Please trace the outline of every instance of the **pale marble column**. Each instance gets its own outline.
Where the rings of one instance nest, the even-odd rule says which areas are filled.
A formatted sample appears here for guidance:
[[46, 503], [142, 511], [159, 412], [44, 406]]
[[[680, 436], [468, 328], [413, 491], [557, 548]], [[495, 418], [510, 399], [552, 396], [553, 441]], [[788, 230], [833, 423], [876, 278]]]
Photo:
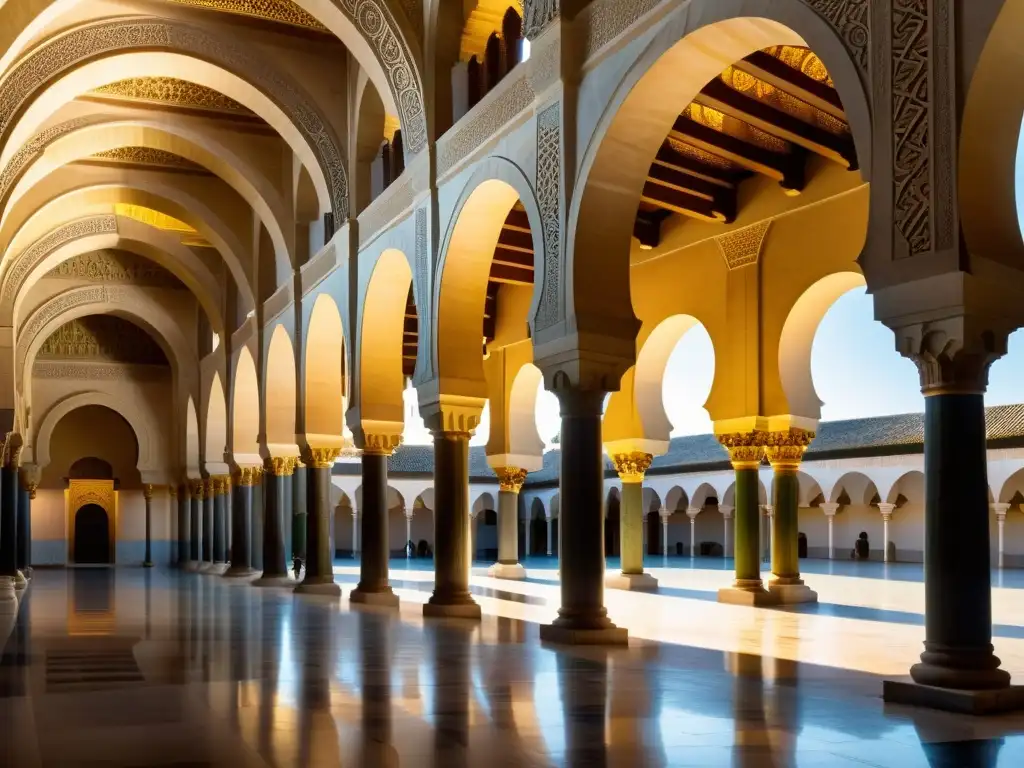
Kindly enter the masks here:
[[828, 527], [828, 559], [834, 559], [834, 519], [840, 505], [835, 502], [827, 502], [821, 504], [822, 512], [826, 515]]
[[357, 508], [353, 508], [351, 515], [352, 517], [352, 555], [353, 559], [357, 558], [359, 549], [358, 544], [359, 522], [359, 512]]
[[889, 562], [889, 549], [888, 545], [889, 539], [889, 526], [896, 504], [880, 502], [878, 508], [882, 516], [883, 522], [883, 562]]
[[690, 541], [690, 557], [692, 560], [695, 556], [695, 546], [696, 542], [695, 529], [695, 521], [697, 516], [701, 511], [701, 507], [688, 507], [686, 513], [689, 519]]
[[546, 553], [548, 557], [552, 556], [552, 543], [553, 533], [552, 518], [550, 514], [546, 514], [547, 536], [547, 551]]
[[498, 510], [498, 559], [488, 570], [489, 575], [496, 578], [517, 579], [526, 579], [526, 570], [518, 561], [519, 544], [518, 539], [518, 507], [519, 493], [527, 475], [527, 470], [516, 467], [498, 467], [494, 469], [499, 479]]
[[662, 528], [662, 548], [663, 558], [667, 558], [669, 544], [668, 540], [669, 528], [669, 520], [672, 512], [666, 508], [662, 507], [659, 512]]
[[729, 554], [730, 530], [733, 512], [733, 507], [726, 505], [719, 505], [719, 510], [723, 518], [723, 559], [728, 558]]
[[1010, 507], [1009, 503], [991, 503], [990, 508], [996, 517], [998, 529], [998, 539], [997, 562], [998, 568], [1002, 569], [1004, 566], [1004, 530], [1006, 515]]
[[406, 556], [408, 560], [411, 556], [410, 550], [408, 543], [413, 540], [411, 538], [412, 533], [411, 530], [413, 515], [413, 509], [404, 510], [404, 514], [406, 523], [406, 539], [404, 547], [406, 551]]

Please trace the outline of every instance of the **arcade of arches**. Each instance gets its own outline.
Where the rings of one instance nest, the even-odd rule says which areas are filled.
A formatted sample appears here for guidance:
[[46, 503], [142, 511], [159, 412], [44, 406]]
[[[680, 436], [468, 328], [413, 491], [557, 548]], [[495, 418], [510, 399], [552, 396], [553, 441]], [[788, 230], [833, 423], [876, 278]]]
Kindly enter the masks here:
[[[396, 608], [388, 557], [408, 544], [434, 561], [425, 617], [481, 619], [468, 553], [493, 549], [489, 578], [523, 581], [522, 553], [558, 554], [558, 616], [538, 632], [551, 645], [627, 645], [628, 633], [606, 609], [606, 589], [656, 589], [642, 556], [669, 532], [648, 519], [649, 468], [672, 447], [661, 387], [672, 349], [699, 325], [714, 345], [715, 374], [705, 406], [715, 425], [714, 461], [730, 461], [730, 482], [702, 496], [732, 510], [731, 570], [716, 597], [748, 615], [818, 599], [813, 578], [801, 574], [802, 457], [813, 449], [822, 409], [809, 366], [817, 324], [841, 294], [865, 285], [899, 352], [918, 366], [923, 399], [924, 651], [905, 679], [885, 682], [887, 700], [974, 712], [1024, 703], [992, 649], [989, 502], [987, 478], [984, 399], [988, 367], [1006, 352], [1007, 335], [1024, 324], [1024, 247], [1016, 209], [1014, 168], [1024, 104], [1022, 0], [976, 0], [969, 11], [945, 4], [740, 0], [341, 0], [82, 3], [78, 0], [0, 1], [0, 374], [0, 418], [6, 438], [0, 482], [0, 599], [14, 606], [35, 566], [89, 563], [175, 567], [224, 580], [338, 597], [335, 555], [358, 554], [360, 571], [350, 601]], [[388, 473], [401, 454], [409, 386], [434, 441], [416, 472], [432, 472], [429, 497], [399, 493]], [[557, 467], [548, 467], [535, 416], [540, 388], [558, 396], [561, 418]], [[517, 498], [533, 472], [556, 472], [539, 514]], [[490, 429], [482, 455], [468, 447], [487, 405]], [[772, 507], [770, 565], [762, 566], [763, 506]], [[609, 499], [604, 455], [621, 480]], [[605, 554], [622, 559], [606, 577]]]

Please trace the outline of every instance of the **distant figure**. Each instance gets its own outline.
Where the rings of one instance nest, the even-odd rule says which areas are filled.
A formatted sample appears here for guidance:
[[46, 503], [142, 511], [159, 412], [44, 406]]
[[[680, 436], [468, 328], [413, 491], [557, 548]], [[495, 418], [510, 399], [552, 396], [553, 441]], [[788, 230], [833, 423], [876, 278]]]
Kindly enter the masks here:
[[856, 540], [854, 549], [851, 553], [851, 559], [862, 560], [869, 560], [870, 548], [867, 532], [861, 532], [858, 539]]
[[409, 558], [414, 558], [416, 555], [416, 549], [415, 545], [411, 539], [407, 541], [406, 550], [406, 556]]

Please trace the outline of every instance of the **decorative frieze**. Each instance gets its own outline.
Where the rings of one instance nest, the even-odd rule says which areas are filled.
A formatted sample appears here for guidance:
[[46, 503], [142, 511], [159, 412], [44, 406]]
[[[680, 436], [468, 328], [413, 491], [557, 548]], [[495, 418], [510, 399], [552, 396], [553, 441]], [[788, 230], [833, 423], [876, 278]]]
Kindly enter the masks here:
[[93, 315], [69, 321], [53, 332], [43, 343], [37, 355], [37, 359], [84, 359], [148, 365], [167, 365], [167, 359], [163, 351], [148, 333], [129, 321], [110, 315]]
[[154, 262], [126, 251], [104, 249], [76, 256], [63, 262], [45, 275], [46, 278], [67, 279], [97, 283], [126, 284], [182, 290], [186, 290], [186, 286], [174, 275]]
[[124, 146], [96, 153], [90, 156], [87, 160], [93, 160], [123, 164], [202, 173], [208, 173], [204, 167], [181, 156], [170, 152], [151, 147], [137, 146]]
[[869, 0], [805, 0], [805, 2], [827, 21], [837, 31], [861, 72], [866, 73], [870, 38]]
[[115, 381], [150, 382], [168, 379], [170, 372], [166, 365], [155, 366], [144, 365], [109, 364], [86, 362], [76, 362], [38, 361], [33, 364], [32, 375], [33, 379], [60, 379], [90, 381]]
[[280, 23], [320, 31], [326, 31], [325, 27], [307, 12], [290, 0], [170, 0], [175, 3]]
[[734, 230], [726, 234], [716, 237], [715, 241], [721, 252], [728, 268], [731, 270], [757, 263], [767, 233], [770, 227], [771, 220], [765, 220], [750, 226]]
[[536, 330], [543, 330], [555, 324], [561, 316], [560, 304], [561, 250], [561, 123], [560, 102], [555, 102], [537, 116], [537, 195], [542, 221], [544, 246], [543, 285], [536, 321]]
[[198, 110], [252, 116], [252, 112], [243, 105], [218, 91], [196, 83], [171, 77], [157, 76], [146, 76], [122, 79], [92, 90], [89, 95]]

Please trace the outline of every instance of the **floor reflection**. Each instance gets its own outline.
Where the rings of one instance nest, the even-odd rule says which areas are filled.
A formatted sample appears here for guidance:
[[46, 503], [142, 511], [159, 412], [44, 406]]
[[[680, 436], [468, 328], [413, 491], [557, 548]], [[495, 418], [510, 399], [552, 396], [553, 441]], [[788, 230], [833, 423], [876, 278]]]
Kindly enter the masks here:
[[[397, 613], [233, 584], [212, 576], [119, 570], [115, 571], [38, 571], [18, 625], [0, 660], [0, 765], [15, 767], [97, 765], [329, 766], [471, 768], [475, 766], [845, 766], [1016, 766], [1024, 764], [1023, 719], [980, 720], [882, 706], [877, 676], [737, 650], [726, 652], [636, 640], [629, 649], [557, 648], [540, 643], [536, 624], [505, 615], [487, 615], [482, 622], [424, 621], [415, 609]], [[781, 630], [771, 621], [757, 621], [744, 628], [744, 647], [771, 648]], [[103, 635], [77, 636], [82, 614], [112, 616]], [[94, 662], [86, 645], [107, 659], [102, 678], [74, 676]], [[113, 667], [131, 662], [134, 679]]]

